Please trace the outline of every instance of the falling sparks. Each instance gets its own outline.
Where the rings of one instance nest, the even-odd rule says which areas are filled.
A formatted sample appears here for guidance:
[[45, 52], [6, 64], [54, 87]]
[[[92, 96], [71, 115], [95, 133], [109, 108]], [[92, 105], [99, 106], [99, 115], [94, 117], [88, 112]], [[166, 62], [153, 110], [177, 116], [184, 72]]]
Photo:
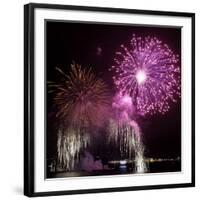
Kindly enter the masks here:
[[140, 173], [145, 172], [147, 169], [144, 159], [144, 147], [141, 140], [141, 133], [137, 124], [135, 121], [133, 121], [125, 123], [126, 122], [120, 123], [119, 121], [111, 120], [110, 119], [109, 128], [109, 142], [113, 143], [115, 146], [119, 147], [121, 160], [122, 159], [126, 159], [133, 160], [135, 163], [135, 172]]
[[80, 153], [85, 150], [89, 143], [92, 131], [91, 132], [91, 127], [97, 127], [101, 126], [105, 122], [106, 118], [105, 116], [109, 116], [109, 93], [106, 85], [103, 80], [97, 78], [90, 70], [82, 69], [80, 65], [72, 64], [70, 74], [68, 75], [58, 67], [57, 69], [62, 76], [61, 83], [59, 84], [54, 83], [49, 86], [54, 88], [55, 95], [54, 99], [58, 109], [57, 116], [60, 120], [60, 126], [58, 132], [57, 147], [58, 157], [58, 161], [59, 165], [63, 168], [67, 170], [73, 170], [76, 162], [78, 162], [80, 158]]
[[115, 58], [116, 65], [109, 70], [114, 70], [116, 74], [113, 78], [115, 84], [118, 90], [122, 92], [123, 94], [127, 94], [131, 96], [134, 105], [139, 115], [154, 114], [158, 112], [164, 114], [170, 109], [170, 102], [176, 102], [179, 97], [181, 93], [180, 85], [180, 75], [179, 56], [174, 54], [172, 50], [168, 46], [161, 41], [155, 37], [148, 36], [144, 38], [133, 35], [131, 42], [131, 48], [129, 49], [123, 45], [121, 45], [123, 52], [116, 52], [117, 58]]
[[[61, 129], [61, 127], [58, 131], [57, 147], [58, 155], [58, 164], [64, 169], [69, 170], [73, 170], [76, 163], [78, 163], [78, 162], [80, 158], [80, 154], [81, 150], [83, 150], [87, 148], [90, 143], [90, 138], [88, 134], [84, 133], [83, 132], [81, 129], [76, 129], [69, 127], [71, 128]], [[81, 136], [84, 134], [84, 137]]]
[[144, 172], [146, 172], [147, 168], [144, 159], [144, 147], [142, 143], [141, 136], [141, 131], [136, 121], [132, 120], [131, 118], [133, 111], [133, 107], [131, 99], [131, 97], [127, 95], [124, 96], [120, 93], [113, 98], [113, 103], [112, 105], [114, 113], [113, 119], [110, 119], [109, 124], [108, 133], [109, 131], [109, 142], [114, 144], [115, 146], [119, 148], [120, 154], [121, 159], [126, 159], [133, 160], [135, 163], [135, 172], [139, 173]]

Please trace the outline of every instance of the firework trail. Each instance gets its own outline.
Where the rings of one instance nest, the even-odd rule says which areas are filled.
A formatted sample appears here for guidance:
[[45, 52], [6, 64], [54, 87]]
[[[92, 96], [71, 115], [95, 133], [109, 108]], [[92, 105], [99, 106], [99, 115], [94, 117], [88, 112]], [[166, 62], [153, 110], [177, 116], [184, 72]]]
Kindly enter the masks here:
[[114, 115], [112, 119], [110, 119], [109, 126], [109, 137], [108, 141], [113, 144], [119, 148], [120, 154], [121, 159], [127, 159], [131, 160], [135, 162], [135, 172], [139, 173], [146, 172], [147, 168], [144, 159], [144, 147], [142, 143], [141, 135], [141, 131], [136, 121], [132, 120], [131, 117], [133, 110], [132, 111], [133, 106], [132, 104], [131, 97], [127, 96], [123, 96], [122, 97], [120, 93], [114, 97], [112, 106], [115, 114]]
[[180, 75], [179, 56], [174, 54], [167, 44], [165, 44], [161, 41], [155, 37], [148, 36], [143, 38], [134, 35], [130, 43], [132, 47], [129, 49], [123, 45], [121, 45], [122, 49], [122, 52], [116, 52], [117, 58], [115, 58], [116, 65], [112, 66], [110, 70], [114, 70], [116, 74], [113, 78], [115, 84], [118, 90], [122, 92], [124, 95], [127, 94], [131, 96], [133, 104], [138, 114], [143, 115], [150, 114], [154, 114], [158, 112], [163, 114], [167, 112], [170, 108], [170, 102], [176, 102], [178, 97], [180, 97]]
[[56, 106], [57, 104], [58, 111], [56, 115], [60, 120], [62, 128], [59, 128], [58, 133], [57, 145], [58, 157], [58, 162], [61, 167], [68, 170], [73, 170], [75, 165], [79, 160], [81, 151], [87, 148], [90, 142], [91, 127], [97, 127], [102, 126], [107, 118], [104, 116], [109, 116], [108, 107], [109, 109], [109, 93], [106, 85], [102, 80], [95, 77], [91, 70], [82, 69], [80, 65], [76, 64], [72, 64], [70, 74], [68, 75], [63, 71], [59, 68], [57, 68], [63, 78], [60, 84], [56, 84], [54, 83], [50, 86], [54, 88], [55, 95], [54, 99]]

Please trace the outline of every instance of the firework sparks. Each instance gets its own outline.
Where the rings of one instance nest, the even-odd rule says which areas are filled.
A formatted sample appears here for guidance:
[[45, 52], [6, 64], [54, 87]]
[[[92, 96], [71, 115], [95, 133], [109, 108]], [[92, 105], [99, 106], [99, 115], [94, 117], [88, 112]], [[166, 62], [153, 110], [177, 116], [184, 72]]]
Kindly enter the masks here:
[[109, 141], [118, 147], [119, 147], [121, 159], [127, 159], [134, 160], [135, 162], [135, 171], [139, 173], [147, 171], [147, 168], [144, 159], [144, 147], [141, 140], [141, 133], [139, 127], [136, 122], [132, 120], [132, 121], [126, 123], [124, 122], [122, 123], [118, 121], [112, 120], [110, 120], [109, 127]]
[[58, 132], [57, 146], [58, 154], [58, 164], [64, 169], [69, 170], [73, 170], [76, 162], [77, 163], [78, 163], [80, 155], [81, 150], [83, 150], [87, 148], [90, 143], [90, 139], [89, 135], [84, 132], [84, 137], [82, 137], [83, 131], [80, 129], [76, 129], [69, 127], [71, 128], [62, 129], [60, 128]]
[[141, 131], [136, 121], [132, 120], [131, 118], [133, 111], [133, 107], [131, 99], [131, 97], [127, 95], [124, 96], [120, 93], [113, 98], [113, 102], [112, 106], [114, 111], [114, 115], [112, 119], [110, 119], [109, 123], [109, 127], [108, 133], [109, 131], [109, 137], [108, 141], [118, 147], [120, 152], [121, 159], [127, 159], [134, 160], [135, 162], [135, 171], [139, 173], [147, 171], [147, 168], [144, 159], [144, 147], [142, 143], [141, 136]]
[[87, 70], [86, 69], [82, 69], [80, 65], [76, 64], [71, 64], [71, 71], [70, 75], [66, 75], [61, 69], [57, 68], [57, 70], [64, 76], [64, 80], [60, 85], [56, 85], [56, 89], [55, 102], [58, 108], [57, 116], [71, 124], [75, 124], [76, 126], [80, 124], [86, 126], [89, 124], [97, 126], [101, 125], [105, 120], [105, 116], [108, 116], [109, 100], [109, 94], [107, 86], [103, 80], [97, 78], [91, 71], [91, 69]]
[[115, 58], [116, 65], [112, 66], [111, 70], [114, 70], [116, 74], [113, 78], [115, 84], [118, 90], [124, 94], [128, 94], [132, 98], [133, 104], [137, 111], [140, 115], [153, 114], [158, 112], [163, 114], [167, 112], [170, 108], [170, 102], [176, 102], [180, 95], [180, 75], [179, 56], [174, 54], [172, 50], [168, 46], [161, 41], [155, 37], [147, 37], [143, 38], [133, 35], [131, 42], [131, 48], [129, 49], [123, 45], [121, 45], [123, 52], [117, 52], [117, 58]]
[[59, 68], [57, 68], [63, 78], [60, 84], [53, 83], [51, 86], [55, 88], [55, 95], [54, 99], [58, 109], [57, 116], [60, 120], [60, 127], [58, 131], [57, 147], [58, 155], [58, 163], [63, 169], [72, 170], [74, 169], [75, 163], [79, 161], [80, 157], [80, 153], [86, 149], [90, 142], [91, 127], [97, 126], [97, 127], [101, 126], [109, 115], [109, 93], [106, 85], [102, 80], [95, 77], [91, 70], [82, 69], [80, 65], [72, 64], [70, 74], [68, 75], [63, 71]]

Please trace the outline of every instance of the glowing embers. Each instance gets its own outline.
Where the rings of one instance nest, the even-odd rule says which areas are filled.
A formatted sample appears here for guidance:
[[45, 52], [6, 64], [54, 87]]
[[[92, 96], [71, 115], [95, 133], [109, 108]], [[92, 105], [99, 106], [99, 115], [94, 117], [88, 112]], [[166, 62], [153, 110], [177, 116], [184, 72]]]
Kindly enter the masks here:
[[146, 72], [143, 70], [138, 70], [136, 73], [136, 78], [139, 85], [143, 84], [145, 82], [147, 78]]

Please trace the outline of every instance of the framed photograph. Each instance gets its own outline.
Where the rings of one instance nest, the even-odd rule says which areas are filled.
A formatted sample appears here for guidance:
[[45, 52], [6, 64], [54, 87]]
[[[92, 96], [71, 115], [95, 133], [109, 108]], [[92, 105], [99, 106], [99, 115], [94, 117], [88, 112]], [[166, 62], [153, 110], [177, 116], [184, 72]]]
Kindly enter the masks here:
[[184, 187], [190, 187], [195, 185], [195, 91], [194, 77], [195, 67], [195, 13], [153, 11], [112, 8], [41, 4], [29, 4], [24, 6], [24, 152], [24, 194], [28, 196], [35, 196], [58, 195], [152, 189]]

